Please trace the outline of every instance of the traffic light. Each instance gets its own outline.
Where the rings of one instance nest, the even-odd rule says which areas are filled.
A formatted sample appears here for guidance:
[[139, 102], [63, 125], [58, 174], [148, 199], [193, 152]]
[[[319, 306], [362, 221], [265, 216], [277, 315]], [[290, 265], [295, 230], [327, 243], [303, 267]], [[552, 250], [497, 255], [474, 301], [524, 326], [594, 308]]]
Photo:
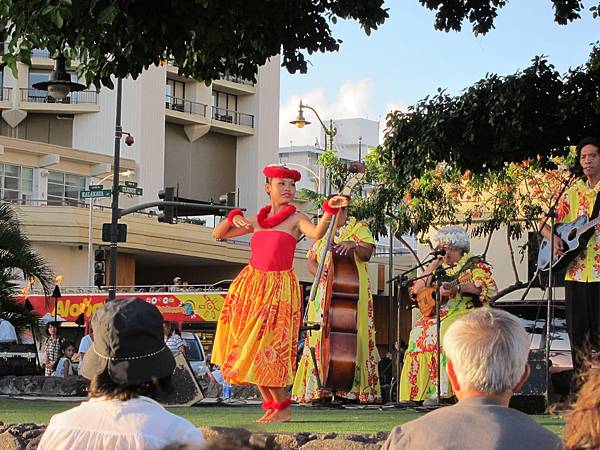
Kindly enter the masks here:
[[[163, 212], [158, 215], [158, 222], [173, 224], [175, 216], [174, 211], [174, 206], [164, 205], [159, 205], [158, 209]], [[167, 201], [174, 201], [175, 193], [175, 187], [165, 187], [165, 189], [159, 191], [158, 196], [160, 200]]]
[[105, 285], [106, 260], [106, 251], [103, 249], [98, 249], [95, 251], [94, 274], [94, 285], [100, 289]]

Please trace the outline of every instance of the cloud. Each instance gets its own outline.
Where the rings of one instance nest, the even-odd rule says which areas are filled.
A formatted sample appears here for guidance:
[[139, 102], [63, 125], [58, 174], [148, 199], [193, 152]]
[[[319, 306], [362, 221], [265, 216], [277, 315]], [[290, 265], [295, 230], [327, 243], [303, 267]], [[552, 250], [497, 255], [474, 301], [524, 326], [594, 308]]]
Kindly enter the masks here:
[[280, 110], [280, 131], [279, 142], [281, 147], [290, 146], [290, 141], [295, 145], [314, 145], [317, 138], [322, 146], [321, 139], [321, 127], [314, 113], [308, 109], [304, 111], [305, 118], [312, 123], [301, 130], [289, 124], [297, 115], [300, 100], [314, 108], [325, 122], [331, 118], [336, 119], [366, 117], [376, 117], [373, 113], [369, 114], [373, 87], [370, 79], [354, 81], [347, 81], [341, 85], [335, 99], [328, 99], [324, 89], [320, 88], [289, 96], [282, 104]]

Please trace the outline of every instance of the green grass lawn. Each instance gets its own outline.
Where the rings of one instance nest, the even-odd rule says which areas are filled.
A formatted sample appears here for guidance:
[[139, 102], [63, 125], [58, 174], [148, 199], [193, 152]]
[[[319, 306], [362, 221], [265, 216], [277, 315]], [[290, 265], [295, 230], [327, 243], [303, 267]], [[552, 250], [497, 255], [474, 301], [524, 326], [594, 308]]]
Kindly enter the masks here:
[[[242, 427], [254, 431], [279, 432], [298, 432], [325, 433], [329, 432], [344, 433], [371, 433], [381, 431], [387, 432], [397, 425], [419, 417], [423, 413], [404, 409], [328, 409], [305, 407], [293, 407], [293, 422], [281, 424], [257, 424], [253, 421], [262, 414], [259, 406], [197, 406], [182, 408], [170, 408], [171, 412], [186, 418], [198, 426]], [[0, 421], [7, 423], [22, 423], [26, 422], [47, 423], [53, 414], [72, 408], [76, 404], [69, 402], [57, 402], [37, 400], [24, 400], [0, 398]], [[561, 418], [549, 415], [531, 416], [539, 423], [555, 433], [560, 434], [564, 423]]]

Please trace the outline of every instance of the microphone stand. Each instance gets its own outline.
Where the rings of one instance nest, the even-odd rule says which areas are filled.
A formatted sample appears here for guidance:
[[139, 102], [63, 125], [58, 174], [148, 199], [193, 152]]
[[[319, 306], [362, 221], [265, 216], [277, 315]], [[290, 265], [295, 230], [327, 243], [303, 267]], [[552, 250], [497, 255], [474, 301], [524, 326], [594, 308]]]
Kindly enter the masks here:
[[[545, 361], [546, 365], [545, 382], [546, 380], [545, 392], [546, 410], [549, 406], [550, 368], [551, 326], [553, 318], [554, 288], [554, 240], [561, 237], [555, 235], [555, 220], [557, 216], [556, 212], [556, 208], [560, 200], [570, 184], [576, 176], [575, 172], [571, 172], [570, 176], [563, 184], [557, 197], [549, 209], [547, 214], [543, 222], [538, 230], [538, 234], [541, 236], [542, 230], [549, 221], [550, 233], [550, 261], [548, 273], [548, 284], [547, 286], [548, 292], [546, 316], [545, 345]], [[528, 291], [526, 291], [522, 299], [527, 295]]]
[[[440, 291], [441, 283], [436, 283], [435, 299], [436, 309], [436, 341], [437, 374], [436, 397], [437, 406], [441, 406], [441, 344], [440, 346], [441, 338], [440, 334], [441, 330], [441, 316], [440, 318], [441, 296]], [[433, 275], [433, 282], [440, 280], [446, 273], [445, 269], [440, 266], [435, 271]]]

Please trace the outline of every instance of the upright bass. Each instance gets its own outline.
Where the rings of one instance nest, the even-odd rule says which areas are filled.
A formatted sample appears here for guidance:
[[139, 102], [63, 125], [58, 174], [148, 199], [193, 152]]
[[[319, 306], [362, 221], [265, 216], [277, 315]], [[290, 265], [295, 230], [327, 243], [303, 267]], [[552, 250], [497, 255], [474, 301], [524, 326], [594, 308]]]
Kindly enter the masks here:
[[[316, 372], [318, 386], [325, 389], [349, 391], [353, 385], [356, 367], [357, 347], [359, 284], [359, 276], [353, 253], [349, 255], [340, 255], [332, 251], [332, 245], [338, 222], [337, 213], [332, 219], [325, 237], [325, 241], [320, 254], [320, 260], [309, 298], [309, 303], [315, 301], [316, 292], [323, 273], [324, 264], [330, 254], [330, 265], [326, 275], [325, 288], [321, 323], [317, 325], [322, 330], [319, 364], [317, 362], [314, 348], [310, 349]], [[364, 166], [355, 166], [353, 175], [340, 195], [350, 193], [353, 187], [360, 182], [360, 177], [364, 172]]]

